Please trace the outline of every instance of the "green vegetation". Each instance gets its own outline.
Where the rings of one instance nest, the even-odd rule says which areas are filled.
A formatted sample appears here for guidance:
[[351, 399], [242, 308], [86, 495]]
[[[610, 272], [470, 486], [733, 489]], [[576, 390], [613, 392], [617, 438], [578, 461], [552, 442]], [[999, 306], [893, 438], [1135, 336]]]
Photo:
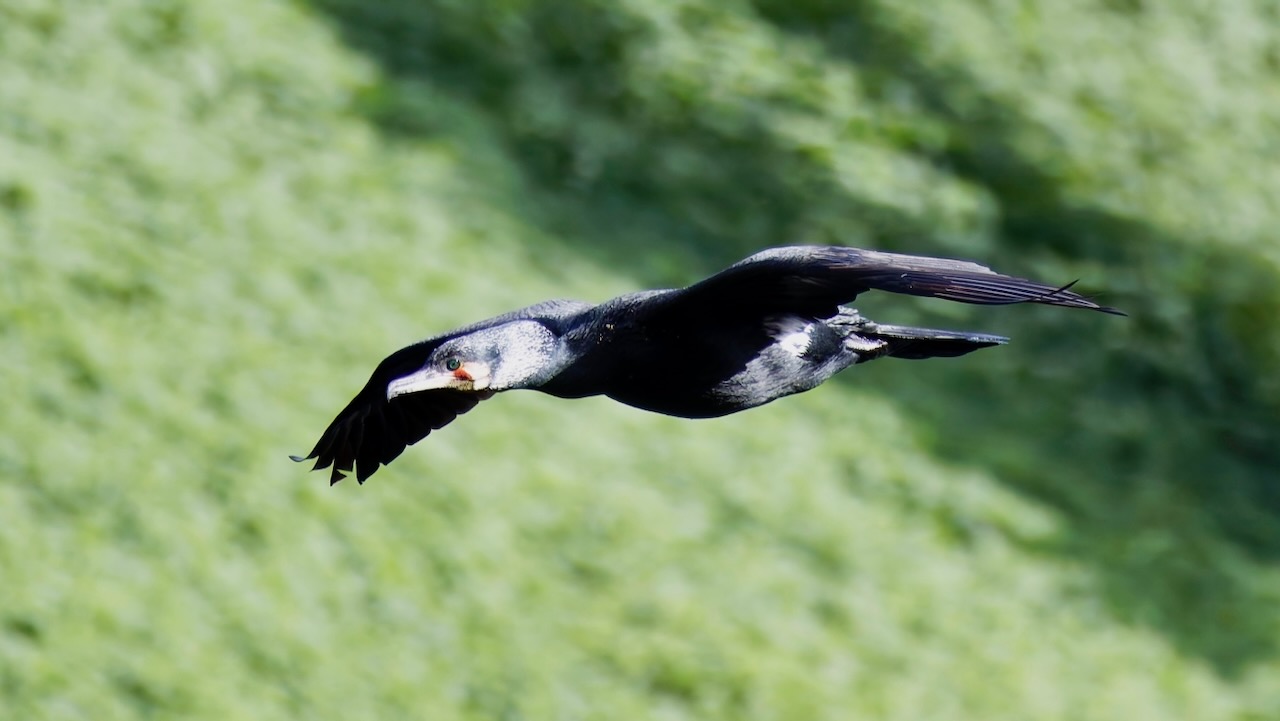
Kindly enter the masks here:
[[[548, 719], [1257, 720], [1280, 717], [1280, 247], [1280, 18], [1271, 2], [760, 0], [313, 0], [0, 0], [0, 494], [0, 717], [7, 719]], [[686, 283], [760, 247], [795, 242], [841, 243], [975, 258], [1010, 271], [1080, 283], [1133, 313], [1129, 320], [1032, 307], [981, 310], [901, 298], [869, 298], [862, 308], [889, 322], [930, 322], [1013, 335], [1015, 344], [953, 361], [871, 363], [812, 393], [720, 421], [682, 422], [595, 399], [566, 402], [529, 393], [496, 398], [409, 452], [365, 486], [327, 484], [285, 458], [305, 449], [383, 355], [409, 340], [550, 296], [598, 299], [636, 288]]]

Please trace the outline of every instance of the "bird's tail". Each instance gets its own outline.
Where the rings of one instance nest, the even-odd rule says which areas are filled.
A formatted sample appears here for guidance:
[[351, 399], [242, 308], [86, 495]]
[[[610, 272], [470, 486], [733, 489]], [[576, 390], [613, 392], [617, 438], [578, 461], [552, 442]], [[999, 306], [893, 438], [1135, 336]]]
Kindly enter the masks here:
[[917, 359], [960, 356], [979, 349], [1006, 344], [1009, 338], [994, 335], [881, 324], [864, 320], [857, 332], [859, 336], [882, 341], [886, 344], [879, 351], [860, 358], [860, 362], [886, 356], [908, 359]]

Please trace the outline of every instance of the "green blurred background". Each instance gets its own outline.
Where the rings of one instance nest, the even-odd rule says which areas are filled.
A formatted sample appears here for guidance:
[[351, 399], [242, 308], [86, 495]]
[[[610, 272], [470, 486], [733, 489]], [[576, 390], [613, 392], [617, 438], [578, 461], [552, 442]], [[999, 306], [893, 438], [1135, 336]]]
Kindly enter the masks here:
[[[0, 485], [0, 719], [554, 719], [1249, 720], [1280, 719], [1280, 139], [1280, 6], [1272, 0], [896, 0], [80, 0], [0, 0]], [[989, 308], [870, 296], [859, 307], [877, 319], [1009, 334], [1014, 344], [951, 361], [870, 363], [813, 392], [726, 419], [692, 423], [593, 399], [567, 402], [527, 392], [497, 398], [415, 448], [364, 486], [334, 486], [285, 457], [307, 449], [384, 354], [420, 337], [552, 296], [599, 300], [634, 289], [686, 284], [764, 246], [831, 242], [963, 257], [1053, 282], [1071, 281], [1130, 312], [1128, 320], [1041, 307]]]

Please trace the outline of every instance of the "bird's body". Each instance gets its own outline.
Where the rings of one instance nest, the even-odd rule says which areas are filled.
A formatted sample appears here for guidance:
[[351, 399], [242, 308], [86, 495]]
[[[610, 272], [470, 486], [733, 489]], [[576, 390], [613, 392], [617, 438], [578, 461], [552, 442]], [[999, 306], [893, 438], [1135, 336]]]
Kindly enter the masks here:
[[577, 301], [547, 301], [428, 339], [392, 354], [379, 365], [362, 391], [336, 417], [309, 456], [319, 469], [332, 466], [331, 483], [354, 468], [361, 482], [412, 444], [498, 391], [527, 388], [567, 399], [601, 394], [636, 408], [687, 418], [717, 418], [813, 388], [853, 364], [886, 356], [913, 358], [956, 356], [1007, 341], [999, 336], [876, 324], [843, 305], [870, 288], [981, 304], [1039, 303], [1114, 312], [1065, 289], [999, 274], [973, 263], [839, 247], [803, 246], [764, 250], [705, 280], [682, 289], [633, 292], [596, 305]]
[[655, 298], [625, 296], [587, 311], [572, 320], [563, 341], [573, 360], [561, 375], [538, 389], [562, 397], [602, 395], [641, 409], [686, 418], [718, 417], [812, 388], [859, 359], [855, 349], [861, 340], [850, 332], [852, 326], [830, 322], [845, 317], [823, 320], [787, 314], [724, 319], [721, 324], [708, 326], [702, 318], [676, 315], [657, 323], [637, 311]]

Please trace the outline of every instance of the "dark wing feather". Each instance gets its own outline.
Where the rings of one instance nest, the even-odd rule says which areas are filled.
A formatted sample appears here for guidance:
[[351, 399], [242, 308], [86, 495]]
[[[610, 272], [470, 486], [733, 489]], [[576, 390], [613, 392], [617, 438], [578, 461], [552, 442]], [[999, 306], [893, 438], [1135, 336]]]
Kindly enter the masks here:
[[837, 307], [869, 289], [986, 305], [1033, 303], [1089, 309], [1123, 316], [1120, 310], [1099, 305], [1064, 286], [1055, 286], [997, 273], [984, 266], [970, 262], [841, 247], [814, 246], [772, 248], [756, 254], [711, 277], [667, 296], [666, 307], [681, 312], [694, 309], [722, 312], [733, 310], [790, 311], [824, 318], [835, 313]]
[[593, 306], [584, 302], [567, 300], [550, 300], [479, 322], [420, 342], [395, 352], [380, 363], [364, 387], [332, 421], [307, 457], [290, 456], [295, 461], [316, 460], [313, 471], [332, 467], [330, 482], [334, 484], [345, 477], [344, 473], [354, 472], [361, 484], [382, 465], [388, 464], [402, 453], [406, 446], [414, 444], [473, 408], [481, 401], [492, 396], [490, 392], [432, 391], [399, 396], [388, 403], [386, 396], [387, 385], [394, 379], [419, 370], [440, 344], [455, 337], [513, 320], [536, 319], [551, 323], [562, 322]]
[[296, 461], [316, 459], [313, 471], [331, 467], [330, 483], [335, 484], [353, 471], [361, 484], [382, 465], [386, 465], [399, 456], [407, 445], [412, 445], [469, 410], [491, 394], [446, 390], [425, 392], [399, 396], [389, 402], [386, 397], [387, 386], [392, 380], [420, 369], [437, 345], [456, 334], [446, 334], [402, 349], [385, 358], [377, 367], [364, 387], [336, 416], [306, 458], [292, 457]]
[[375, 376], [361, 393], [337, 415], [307, 458], [291, 457], [296, 461], [316, 459], [313, 471], [331, 467], [330, 484], [336, 483], [354, 470], [361, 484], [381, 466], [389, 463], [401, 454], [406, 446], [414, 444], [473, 408], [482, 400], [491, 397], [492, 393], [440, 390], [399, 396], [388, 403], [385, 396], [386, 382]]

